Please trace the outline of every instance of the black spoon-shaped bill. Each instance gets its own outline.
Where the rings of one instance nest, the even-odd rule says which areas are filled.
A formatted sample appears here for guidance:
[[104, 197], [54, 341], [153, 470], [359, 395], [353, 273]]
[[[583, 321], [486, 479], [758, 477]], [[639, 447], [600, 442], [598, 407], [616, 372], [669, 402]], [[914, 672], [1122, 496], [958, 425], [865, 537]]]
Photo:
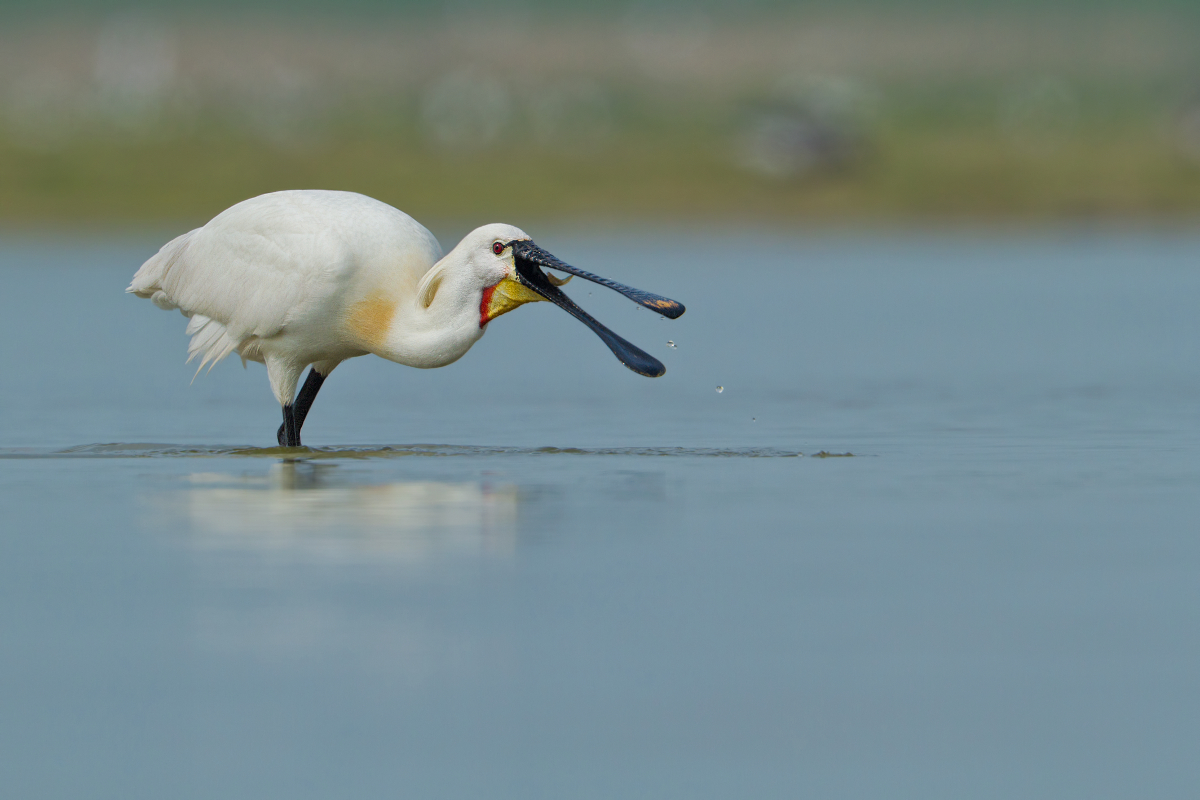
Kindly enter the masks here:
[[532, 240], [518, 240], [510, 243], [516, 262], [527, 261], [548, 268], [568, 273], [617, 291], [635, 302], [668, 318], [675, 319], [683, 315], [686, 309], [681, 303], [659, 295], [634, 288], [594, 274], [565, 263], [538, 246]]
[[610, 330], [576, 304], [557, 287], [552, 284], [536, 263], [519, 257], [514, 260], [519, 280], [584, 323], [606, 344], [621, 363], [636, 373], [649, 377], [659, 377], [665, 374], [665, 366], [658, 360]]

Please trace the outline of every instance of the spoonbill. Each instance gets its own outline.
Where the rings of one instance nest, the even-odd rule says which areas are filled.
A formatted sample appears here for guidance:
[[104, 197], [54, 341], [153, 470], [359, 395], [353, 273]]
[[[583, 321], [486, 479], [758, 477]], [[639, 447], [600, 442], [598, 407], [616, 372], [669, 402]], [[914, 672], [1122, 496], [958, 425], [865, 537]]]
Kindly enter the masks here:
[[[658, 377], [666, 371], [661, 362], [609, 330], [567, 297], [559, 288], [574, 276], [611, 288], [643, 306], [674, 320], [686, 311], [682, 303], [603, 278], [563, 262], [535, 244], [526, 232], [507, 224], [489, 224], [473, 230], [445, 256], [432, 233], [401, 210], [357, 193], [305, 190], [267, 193], [232, 206], [203, 226], [171, 240], [139, 268], [126, 291], [188, 316], [189, 361], [200, 357], [198, 372], [236, 352], [243, 360], [263, 363], [284, 417], [276, 436], [280, 446], [301, 446], [300, 429], [323, 382], [341, 361], [370, 353], [415, 368], [437, 368], [456, 362], [483, 336], [489, 322], [524, 303], [551, 301], [592, 329], [626, 367], [643, 376]], [[297, 395], [300, 375], [311, 365], [307, 378]], [[564, 279], [542, 269], [568, 273]]]

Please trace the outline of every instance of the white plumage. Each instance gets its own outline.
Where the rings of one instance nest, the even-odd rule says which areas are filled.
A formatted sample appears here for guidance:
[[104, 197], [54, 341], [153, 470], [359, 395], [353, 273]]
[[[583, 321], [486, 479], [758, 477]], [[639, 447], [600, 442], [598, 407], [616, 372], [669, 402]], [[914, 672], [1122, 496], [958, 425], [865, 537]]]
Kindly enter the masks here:
[[[670, 317], [683, 313], [682, 306], [569, 267], [535, 246], [526, 233], [510, 225], [491, 224], [472, 231], [445, 258], [433, 234], [400, 210], [359, 194], [325, 191], [284, 191], [252, 198], [225, 210], [206, 225], [171, 240], [138, 270], [126, 291], [188, 316], [189, 357], [210, 368], [231, 354], [266, 364], [273, 392], [285, 411], [279, 441], [299, 444], [299, 426], [320, 383], [342, 360], [370, 353], [413, 367], [440, 367], [459, 359], [485, 332], [487, 322], [525, 302], [550, 299], [591, 326], [630, 368], [645, 374], [661, 374], [661, 364], [595, 322], [555, 288], [563, 282], [532, 265], [539, 264], [601, 282]], [[315, 386], [300, 408], [294, 438], [286, 429], [300, 374], [311, 364], [317, 376]]]

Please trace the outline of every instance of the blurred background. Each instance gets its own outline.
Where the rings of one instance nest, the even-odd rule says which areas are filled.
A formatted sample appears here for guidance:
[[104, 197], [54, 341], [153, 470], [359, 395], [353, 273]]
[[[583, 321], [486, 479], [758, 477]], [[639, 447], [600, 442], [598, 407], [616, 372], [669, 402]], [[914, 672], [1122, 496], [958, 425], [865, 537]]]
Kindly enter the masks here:
[[[837, 2], [449, 1], [181, 0], [155, 3], [0, 1], [0, 784], [4, 798], [511, 798], [1048, 800], [1194, 797], [1200, 782], [1200, 314], [1200, 10], [1183, 2], [841, 0]], [[182, 318], [122, 292], [134, 270], [166, 241], [250, 195], [288, 188], [354, 189], [400, 207], [443, 236], [497, 220], [519, 225], [569, 263], [685, 302], [688, 314], [671, 322], [590, 283], [567, 287], [582, 306], [668, 366], [653, 382], [627, 372], [588, 330], [547, 302], [506, 316], [455, 366], [416, 371], [372, 357], [349, 360], [323, 388], [303, 433], [315, 451], [295, 460], [271, 448], [281, 416], [262, 369], [231, 360], [193, 382]]]
[[204, 2], [139, 4], [18, 0], [0, 3], [0, 226], [201, 222], [245, 196], [286, 188], [339, 188], [374, 195], [424, 220], [705, 220], [787, 223], [808, 221], [1073, 220], [1081, 218], [1190, 218], [1200, 207], [1200, 14], [1186, 2], [932, 2], [887, 0], [836, 2], [508, 2], [355, 0], [341, 3]]

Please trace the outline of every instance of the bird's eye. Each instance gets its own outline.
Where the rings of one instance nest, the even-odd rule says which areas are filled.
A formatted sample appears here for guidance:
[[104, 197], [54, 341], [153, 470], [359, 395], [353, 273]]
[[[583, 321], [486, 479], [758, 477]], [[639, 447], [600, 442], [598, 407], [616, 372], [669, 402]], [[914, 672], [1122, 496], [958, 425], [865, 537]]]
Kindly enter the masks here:
[[492, 249], [495, 254], [498, 255], [502, 254], [505, 248], [505, 246], [500, 242], [496, 242], [492, 245]]

